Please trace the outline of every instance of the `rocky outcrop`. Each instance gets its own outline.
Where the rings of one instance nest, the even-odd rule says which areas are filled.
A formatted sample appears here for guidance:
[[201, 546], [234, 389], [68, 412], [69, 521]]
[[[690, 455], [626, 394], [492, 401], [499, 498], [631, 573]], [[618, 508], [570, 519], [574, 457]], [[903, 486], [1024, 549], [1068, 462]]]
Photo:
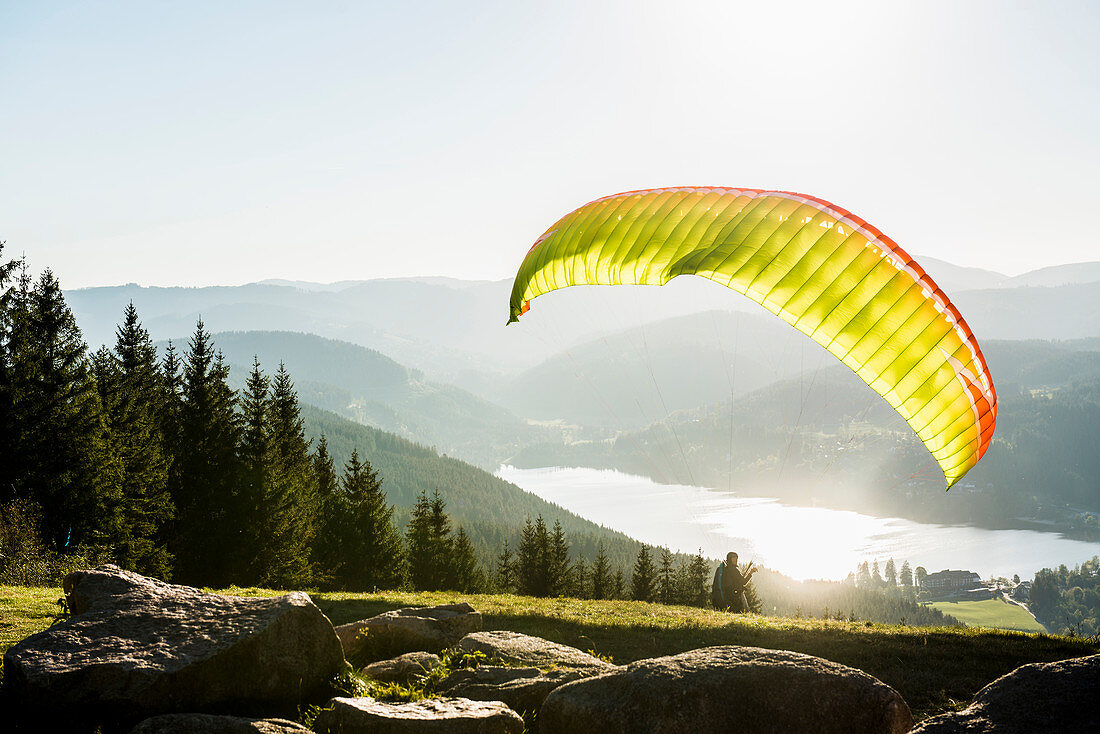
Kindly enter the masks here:
[[443, 665], [440, 657], [432, 653], [420, 651], [408, 653], [388, 660], [379, 661], [365, 667], [361, 672], [370, 678], [383, 682], [395, 682], [406, 684], [414, 677], [424, 674]]
[[481, 614], [465, 603], [446, 605], [403, 608], [337, 627], [336, 631], [348, 659], [363, 661], [383, 659], [402, 652], [417, 651], [439, 652], [454, 645], [466, 634], [480, 630], [482, 625]]
[[500, 702], [479, 702], [461, 698], [439, 698], [406, 703], [388, 703], [369, 698], [335, 698], [315, 719], [313, 727], [318, 734], [518, 734], [523, 731], [523, 721], [517, 714]]
[[131, 730], [130, 734], [308, 734], [310, 730], [295, 722], [282, 719], [251, 719], [238, 717], [203, 714], [168, 714], [146, 719]]
[[190, 587], [171, 585], [108, 565], [67, 576], [64, 587], [74, 616], [11, 647], [4, 656], [5, 685], [10, 700], [18, 701], [23, 714], [49, 727], [64, 721], [105, 722], [115, 727], [162, 713], [239, 713], [245, 715], [294, 715], [299, 703], [323, 692], [344, 663], [340, 645], [329, 621], [303, 592], [275, 598], [240, 598], [207, 593]]
[[513, 668], [502, 666], [481, 666], [475, 669], [456, 671], [439, 683], [439, 690], [445, 694], [481, 701], [500, 701], [522, 716], [530, 732], [537, 731], [537, 715], [549, 693], [561, 685], [586, 677], [582, 671], [561, 669], [544, 672], [536, 668]]
[[1096, 696], [1100, 693], [1100, 654], [1052, 663], [1024, 665], [994, 681], [979, 691], [970, 706], [961, 711], [943, 714], [929, 719], [914, 730], [914, 734], [952, 734], [965, 732], [969, 734], [1019, 734], [1034, 732], [1100, 732], [1100, 714], [1095, 705]]
[[903, 734], [914, 724], [908, 706], [895, 690], [864, 672], [805, 654], [749, 647], [725, 646], [694, 650], [678, 655], [639, 661], [615, 672], [562, 685], [549, 695], [538, 714], [541, 734], [625, 734], [641, 731], [663, 734], [686, 732], [703, 734], [734, 731], [760, 733], [814, 732], [822, 734]]
[[562, 668], [581, 671], [594, 675], [616, 670], [616, 666], [578, 649], [536, 637], [509, 631], [497, 630], [468, 634], [457, 643], [461, 650], [483, 652], [491, 659], [511, 664], [531, 666], [545, 669], [552, 668]]

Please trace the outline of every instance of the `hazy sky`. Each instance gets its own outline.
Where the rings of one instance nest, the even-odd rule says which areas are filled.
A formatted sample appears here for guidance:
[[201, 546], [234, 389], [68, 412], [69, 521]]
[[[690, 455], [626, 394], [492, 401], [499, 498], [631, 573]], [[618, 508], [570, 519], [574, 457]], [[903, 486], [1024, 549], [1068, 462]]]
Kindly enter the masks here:
[[531, 243], [562, 214], [592, 199], [622, 190], [671, 185], [724, 185], [792, 189], [824, 197], [863, 216], [912, 252], [1012, 274], [1042, 266], [1100, 258], [1100, 4], [1085, 2], [768, 2], [309, 2], [0, 2], [0, 235], [7, 257], [25, 252], [33, 268], [52, 267], [66, 288], [106, 284], [234, 284], [275, 277], [326, 281], [420, 274], [495, 279], [511, 276]]

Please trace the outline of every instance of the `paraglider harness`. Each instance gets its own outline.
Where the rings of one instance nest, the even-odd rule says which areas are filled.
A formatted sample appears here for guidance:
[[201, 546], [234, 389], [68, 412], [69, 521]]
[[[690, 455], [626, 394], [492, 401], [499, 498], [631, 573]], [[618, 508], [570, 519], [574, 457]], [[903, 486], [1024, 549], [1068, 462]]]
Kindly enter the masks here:
[[712, 604], [715, 609], [728, 610], [736, 606], [736, 611], [748, 611], [748, 609], [740, 609], [743, 605], [741, 598], [747, 587], [747, 581], [738, 589], [733, 590], [731, 599], [727, 600], [723, 589], [723, 574], [726, 567], [726, 562], [721, 562], [716, 569], [712, 585], [711, 598]]

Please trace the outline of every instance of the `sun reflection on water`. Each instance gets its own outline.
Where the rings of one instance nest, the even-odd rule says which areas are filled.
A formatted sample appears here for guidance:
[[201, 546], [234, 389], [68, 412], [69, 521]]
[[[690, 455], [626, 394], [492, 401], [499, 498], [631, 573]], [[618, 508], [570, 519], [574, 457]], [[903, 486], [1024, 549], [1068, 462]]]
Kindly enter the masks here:
[[768, 498], [738, 496], [728, 492], [681, 485], [662, 485], [645, 478], [613, 471], [582, 468], [549, 468], [522, 470], [503, 465], [497, 475], [530, 492], [597, 523], [623, 532], [650, 545], [666, 546], [675, 551], [693, 553], [700, 549], [707, 557], [722, 558], [730, 549], [738, 552], [742, 561], [752, 560], [797, 579], [842, 579], [863, 561], [908, 560], [931, 571], [947, 568], [966, 568], [982, 575], [1031, 576], [1038, 569], [1063, 563], [1072, 565], [1100, 553], [1100, 544], [1071, 540], [1058, 534], [1021, 530], [989, 530], [975, 527], [935, 525], [896, 518], [880, 518], [851, 511], [789, 506]]

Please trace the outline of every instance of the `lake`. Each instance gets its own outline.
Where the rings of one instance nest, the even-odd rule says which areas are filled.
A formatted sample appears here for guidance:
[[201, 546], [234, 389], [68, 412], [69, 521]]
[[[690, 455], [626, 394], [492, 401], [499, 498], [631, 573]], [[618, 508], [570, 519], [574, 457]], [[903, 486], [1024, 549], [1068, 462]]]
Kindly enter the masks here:
[[1060, 534], [1023, 530], [999, 530], [921, 523], [898, 518], [881, 518], [848, 511], [790, 506], [769, 498], [738, 496], [726, 491], [679, 485], [662, 485], [649, 479], [615, 471], [580, 468], [519, 469], [503, 465], [497, 475], [539, 497], [559, 505], [591, 521], [622, 532], [651, 545], [668, 547], [675, 552], [694, 553], [700, 548], [707, 557], [724, 557], [728, 550], [738, 551], [742, 563], [751, 560], [798, 579], [842, 579], [862, 561], [894, 559], [899, 569], [904, 560], [933, 572], [949, 568], [971, 570], [984, 577], [1018, 575], [1029, 580], [1042, 567], [1072, 566], [1100, 553], [1100, 543], [1068, 539]]

